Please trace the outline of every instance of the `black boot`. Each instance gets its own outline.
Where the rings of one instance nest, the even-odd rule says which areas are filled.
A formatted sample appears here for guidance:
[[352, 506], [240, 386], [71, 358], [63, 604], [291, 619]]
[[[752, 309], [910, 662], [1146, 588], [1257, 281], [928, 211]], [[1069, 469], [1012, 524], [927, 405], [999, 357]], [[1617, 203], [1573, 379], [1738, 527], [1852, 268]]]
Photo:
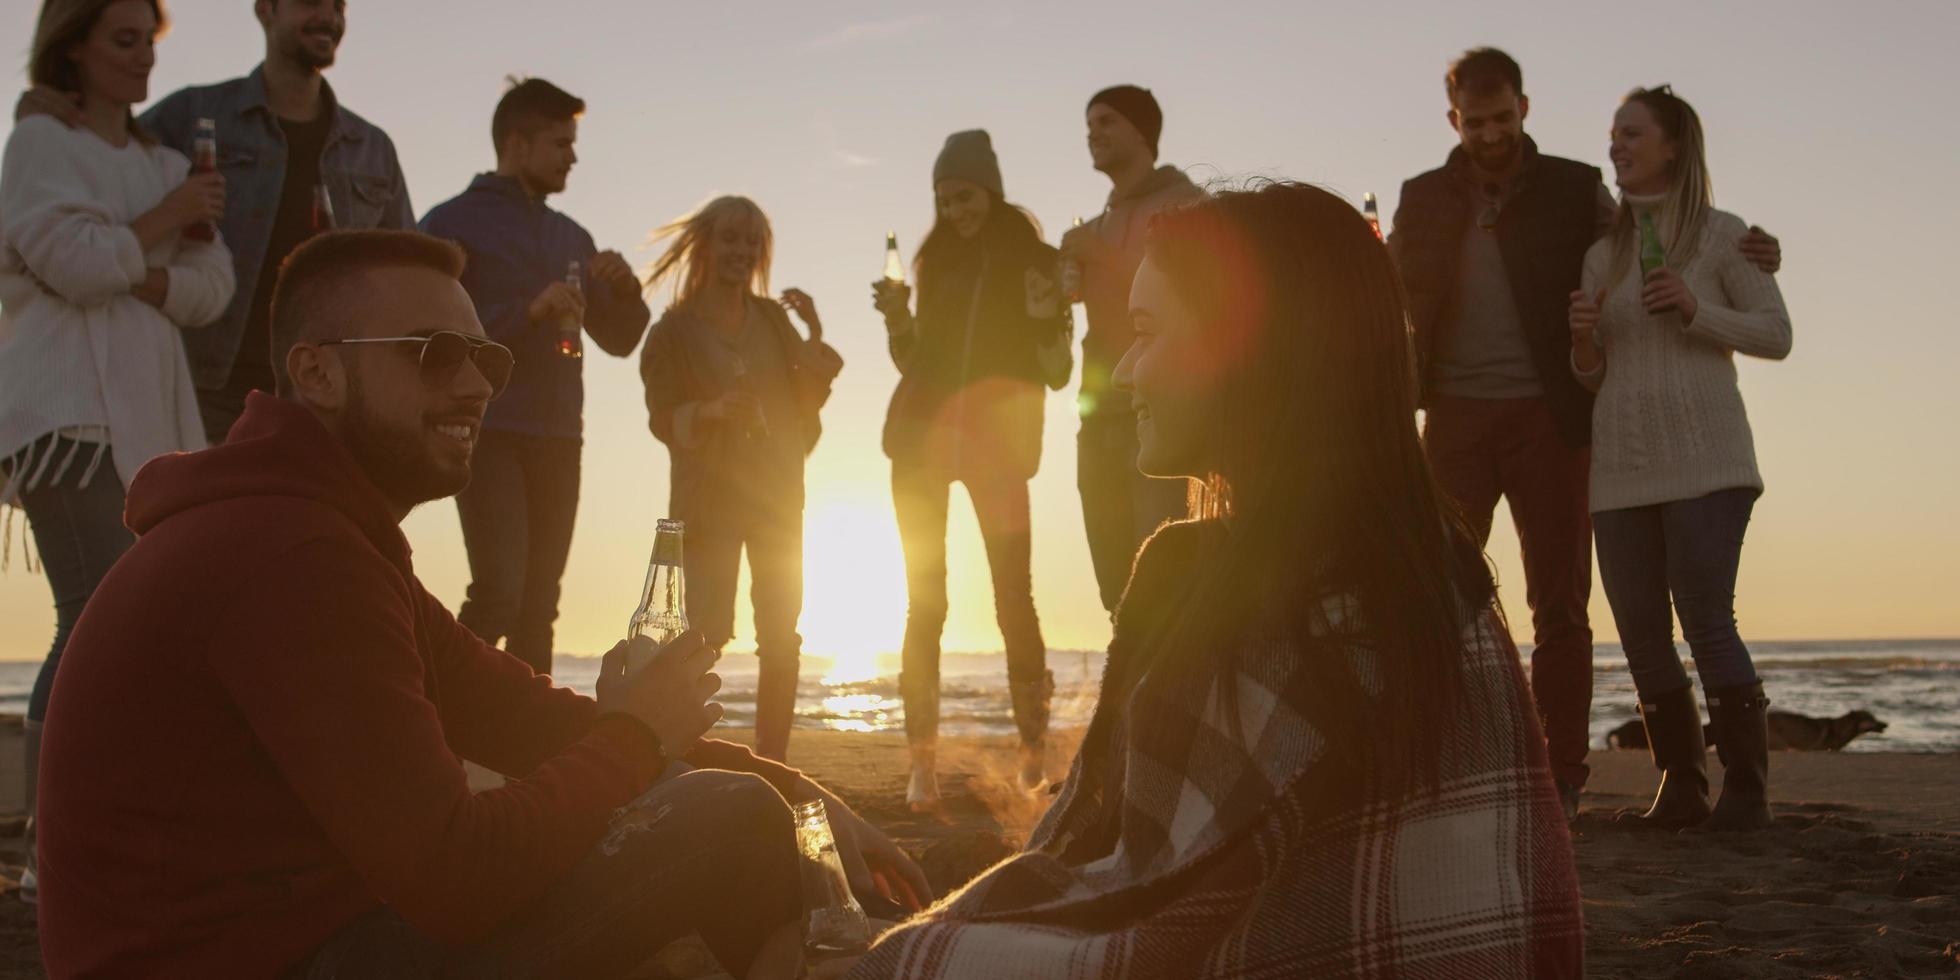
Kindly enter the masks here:
[[1743, 686], [1707, 691], [1707, 699], [1719, 755], [1724, 767], [1722, 792], [1711, 817], [1704, 824], [1705, 829], [1721, 831], [1764, 829], [1773, 823], [1767, 800], [1768, 758], [1766, 720], [1768, 701], [1761, 682]]
[[1700, 713], [1692, 687], [1684, 687], [1640, 703], [1640, 714], [1648, 736], [1650, 751], [1655, 767], [1662, 772], [1661, 782], [1650, 809], [1637, 818], [1643, 824], [1656, 827], [1683, 827], [1701, 823], [1710, 813], [1705, 747]]

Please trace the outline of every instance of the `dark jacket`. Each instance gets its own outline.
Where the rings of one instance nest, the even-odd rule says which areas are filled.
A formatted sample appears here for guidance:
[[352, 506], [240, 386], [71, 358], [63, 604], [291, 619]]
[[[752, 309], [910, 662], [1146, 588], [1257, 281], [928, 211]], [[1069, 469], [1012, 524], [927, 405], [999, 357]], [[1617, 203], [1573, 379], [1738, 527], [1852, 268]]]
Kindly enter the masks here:
[[[418, 931], [447, 943], [473, 943], [538, 899], [592, 849], [617, 808], [637, 797], [666, 764], [653, 736], [640, 722], [610, 714], [471, 635], [417, 581], [406, 537], [362, 467], [305, 407], [255, 392], [229, 443], [206, 452], [160, 457], [141, 470], [128, 491], [127, 521], [140, 537], [101, 584], [67, 646], [44, 734], [40, 775], [40, 941], [50, 976], [277, 977], [351, 921], [386, 904]], [[705, 742], [686, 757], [695, 766], [751, 770], [794, 793], [795, 775], [727, 743]], [[472, 794], [464, 759], [512, 777], [506, 787]]]
[[[1563, 441], [1575, 447], [1590, 443], [1592, 395], [1571, 376], [1568, 316], [1570, 294], [1579, 287], [1585, 253], [1598, 236], [1601, 171], [1582, 163], [1541, 154], [1527, 137], [1525, 159], [1511, 195], [1500, 211], [1496, 234], [1535, 367]], [[1390, 241], [1408, 296], [1424, 404], [1431, 399], [1433, 357], [1456, 295], [1462, 236], [1471, 232], [1483, 199], [1470, 174], [1468, 158], [1459, 146], [1444, 166], [1409, 180], [1403, 186]]]
[[1030, 242], [959, 252], [921, 273], [918, 313], [909, 328], [890, 333], [889, 351], [902, 377], [889, 405], [883, 440], [884, 452], [897, 463], [932, 465], [956, 476], [980, 467], [993, 474], [1029, 479], [1038, 471], [1046, 389], [1051, 381], [1042, 368], [1040, 348], [1068, 344], [1072, 311], [1059, 291], [1059, 252], [1043, 242]]
[[[698, 416], [699, 407], [726, 394], [731, 384], [713, 369], [709, 344], [720, 343], [711, 324], [687, 311], [670, 307], [653, 327], [641, 355], [640, 369], [651, 431], [671, 452], [669, 516], [691, 523], [719, 524], [729, 507], [765, 499], [777, 506], [801, 509], [804, 497], [799, 456], [793, 484], [777, 487], [728, 487], [726, 457], [745, 434], [727, 430]], [[825, 343], [804, 340], [781, 306], [762, 297], [750, 297], [751, 305], [765, 315], [781, 345], [782, 360], [790, 372], [789, 384], [802, 415], [797, 421], [804, 440], [802, 456], [812, 452], [821, 434], [820, 412], [844, 363], [840, 355]]]
[[[531, 323], [529, 305], [551, 283], [564, 280], [571, 261], [586, 269], [597, 250], [591, 237], [576, 221], [531, 197], [516, 178], [480, 173], [465, 192], [431, 209], [420, 222], [423, 233], [457, 242], [469, 256], [461, 278], [487, 335], [513, 350], [516, 362], [508, 387], [487, 409], [484, 428], [527, 435], [573, 438], [581, 436], [583, 403], [582, 360], [557, 353], [558, 331], [553, 325]], [[587, 305], [584, 328], [603, 352], [623, 358], [639, 345], [651, 315], [636, 286], [619, 289], [587, 279], [581, 282]]]
[[[222, 389], [228, 381], [253, 308], [253, 292], [265, 263], [283, 188], [287, 150], [285, 136], [268, 102], [262, 65], [243, 77], [211, 85], [182, 88], [154, 104], [138, 121], [164, 145], [193, 158], [196, 123], [200, 117], [215, 120], [219, 170], [226, 180], [226, 209], [218, 227], [234, 261], [237, 290], [226, 315], [202, 330], [184, 332], [184, 342], [195, 386], [208, 390]], [[337, 102], [331, 86], [322, 82], [325, 112], [333, 121], [318, 163], [321, 180], [327, 186], [338, 228], [347, 229], [409, 229], [415, 226], [407, 186], [392, 141], [382, 130]]]

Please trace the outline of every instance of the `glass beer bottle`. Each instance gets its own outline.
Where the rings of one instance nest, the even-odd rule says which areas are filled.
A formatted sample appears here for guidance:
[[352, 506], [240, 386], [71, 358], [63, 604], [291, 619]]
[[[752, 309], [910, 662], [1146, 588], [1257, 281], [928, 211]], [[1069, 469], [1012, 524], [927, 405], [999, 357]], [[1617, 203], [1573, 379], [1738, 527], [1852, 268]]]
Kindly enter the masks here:
[[802, 891], [807, 911], [804, 948], [806, 965], [835, 958], [860, 955], [871, 945], [870, 921], [852, 893], [822, 799], [794, 805], [792, 809], [802, 869]]
[[[560, 318], [557, 351], [562, 358], [577, 359], [582, 357], [581, 333], [582, 323], [578, 317], [568, 314]], [[580, 264], [577, 260], [570, 260], [564, 282], [575, 292], [582, 292]]]
[[318, 235], [332, 230], [337, 227], [327, 183], [323, 180], [314, 187], [310, 217], [311, 233]]
[[1639, 258], [1643, 278], [1655, 270], [1666, 266], [1666, 252], [1660, 241], [1652, 212], [1644, 212], [1640, 218], [1640, 233]]
[[[212, 172], [217, 169], [217, 150], [214, 118], [197, 118], [195, 126], [193, 144], [193, 156], [190, 173], [194, 175]], [[183, 236], [193, 241], [210, 242], [216, 239], [216, 228], [211, 222], [203, 222], [184, 229]]]
[[657, 522], [656, 536], [643, 590], [643, 597], [629, 624], [627, 639], [646, 637], [652, 641], [652, 650], [629, 650], [627, 668], [628, 675], [642, 668], [653, 654], [686, 632], [688, 627], [685, 611], [685, 592], [682, 562], [684, 526], [679, 520], [663, 519]]
[[886, 253], [883, 276], [886, 281], [894, 283], [904, 283], [906, 279], [905, 269], [896, 239], [895, 232], [888, 233], [886, 245]]

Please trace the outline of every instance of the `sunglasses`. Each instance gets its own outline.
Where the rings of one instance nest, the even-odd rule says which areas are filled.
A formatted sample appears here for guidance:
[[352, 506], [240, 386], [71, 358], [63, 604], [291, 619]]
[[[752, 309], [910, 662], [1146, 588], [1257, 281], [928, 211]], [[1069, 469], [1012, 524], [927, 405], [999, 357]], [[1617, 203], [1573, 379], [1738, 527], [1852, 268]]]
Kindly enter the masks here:
[[453, 331], [437, 331], [425, 336], [337, 339], [318, 342], [316, 346], [367, 344], [421, 344], [418, 360], [423, 382], [431, 388], [447, 387], [455, 378], [465, 361], [470, 362], [493, 389], [490, 397], [494, 399], [505, 390], [514, 366], [514, 355], [507, 347], [484, 338]]

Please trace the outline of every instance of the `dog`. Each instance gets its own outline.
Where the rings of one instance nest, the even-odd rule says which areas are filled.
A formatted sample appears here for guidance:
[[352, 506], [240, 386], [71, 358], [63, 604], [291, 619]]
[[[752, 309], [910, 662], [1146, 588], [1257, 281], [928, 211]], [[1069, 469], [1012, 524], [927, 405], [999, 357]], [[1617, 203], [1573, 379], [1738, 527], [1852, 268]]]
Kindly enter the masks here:
[[[1834, 718], [1819, 718], [1788, 712], [1768, 711], [1768, 748], [1774, 750], [1837, 751], [1862, 734], [1884, 732], [1889, 726], [1865, 709], [1857, 709]], [[1649, 748], [1644, 724], [1637, 718], [1610, 731], [1606, 738], [1609, 747], [1637, 749]], [[1704, 740], [1710, 747], [1717, 743], [1713, 725], [1704, 725]]]

